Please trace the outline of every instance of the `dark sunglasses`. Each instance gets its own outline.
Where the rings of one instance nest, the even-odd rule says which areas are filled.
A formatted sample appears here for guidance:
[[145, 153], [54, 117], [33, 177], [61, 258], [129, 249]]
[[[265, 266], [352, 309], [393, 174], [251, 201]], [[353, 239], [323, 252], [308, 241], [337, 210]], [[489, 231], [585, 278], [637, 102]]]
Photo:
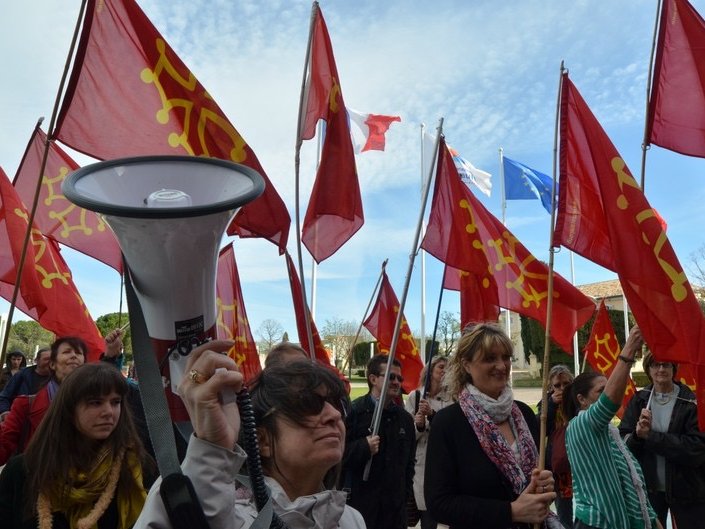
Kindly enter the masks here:
[[673, 366], [673, 364], [666, 362], [653, 362], [650, 367], [657, 369], [662, 368], [666, 369], [674, 367]]
[[314, 391], [303, 391], [299, 393], [298, 404], [298, 411], [301, 416], [311, 416], [320, 414], [323, 410], [326, 403], [331, 404], [336, 410], [340, 412], [344, 419], [347, 414], [347, 408], [345, 399], [335, 395], [322, 395]]
[[[390, 381], [395, 381], [395, 380], [401, 383], [405, 382], [403, 376], [392, 373], [390, 373], [389, 377]], [[384, 377], [384, 373], [380, 374], [375, 375], [379, 377]]]

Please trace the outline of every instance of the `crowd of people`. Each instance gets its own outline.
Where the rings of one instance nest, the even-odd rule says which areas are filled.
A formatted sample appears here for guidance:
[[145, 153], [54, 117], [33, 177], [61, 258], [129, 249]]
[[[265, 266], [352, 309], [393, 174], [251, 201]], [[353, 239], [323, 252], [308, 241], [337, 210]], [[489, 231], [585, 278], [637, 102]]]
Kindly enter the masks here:
[[[179, 389], [194, 430], [180, 459], [183, 473], [190, 481], [209, 527], [229, 529], [260, 527], [406, 529], [412, 508], [418, 513], [421, 529], [449, 528], [522, 529], [530, 527], [592, 529], [664, 529], [669, 512], [678, 529], [699, 528], [705, 513], [705, 434], [699, 431], [694, 393], [676, 380], [677, 365], [645, 355], [643, 365], [651, 383], [632, 398], [618, 427], [612, 421], [621, 405], [631, 367], [644, 342], [638, 327], [633, 328], [609, 378], [591, 371], [574, 376], [566, 366], [553, 366], [548, 374], [546, 467], [539, 460], [539, 418], [532, 408], [514, 398], [510, 382], [513, 345], [497, 324], [481, 323], [465, 328], [451, 357], [433, 356], [422, 373], [416, 390], [403, 399], [401, 363], [379, 354], [366, 364], [367, 393], [351, 402], [348, 388], [334, 371], [314, 361], [296, 344], [284, 342], [273, 348], [260, 375], [248, 387], [251, 405], [244, 406], [226, 394], [248, 395], [235, 360], [224, 354], [234, 342], [214, 340], [192, 350]], [[8, 355], [7, 369], [11, 373], [0, 398], [0, 518], [5, 528], [127, 529], [131, 528], [178, 529], [183, 525], [172, 502], [169, 480], [159, 477], [137, 387], [120, 373], [121, 331], [106, 335], [106, 349], [99, 362], [85, 363], [86, 345], [79, 337], [62, 337], [36, 354], [34, 366], [24, 368], [25, 355]]]

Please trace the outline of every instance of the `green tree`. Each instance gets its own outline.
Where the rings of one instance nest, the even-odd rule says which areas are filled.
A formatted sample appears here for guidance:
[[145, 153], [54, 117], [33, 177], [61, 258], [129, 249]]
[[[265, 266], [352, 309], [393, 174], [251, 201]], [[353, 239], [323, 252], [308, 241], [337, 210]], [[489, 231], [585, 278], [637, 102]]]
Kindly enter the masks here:
[[33, 320], [22, 320], [12, 324], [8, 339], [8, 344], [7, 351], [19, 350], [28, 355], [28, 358], [33, 358], [36, 350], [40, 347], [49, 346], [55, 339], [54, 334], [41, 327], [40, 324]]
[[[353, 348], [353, 368], [360, 369], [364, 369], [368, 362], [371, 357], [370, 354], [370, 343], [375, 343], [369, 341], [357, 342]], [[375, 346], [374, 352], [376, 353], [377, 351]]]
[[[521, 333], [524, 349], [527, 359], [531, 351], [542, 361], [545, 341], [545, 328], [537, 321], [521, 315]], [[622, 346], [625, 342], [624, 323], [624, 314], [622, 310], [608, 309], [608, 313], [618, 341]], [[560, 363], [570, 366], [574, 365], [573, 357], [552, 341], [549, 353], [551, 366]], [[589, 339], [597, 312], [595, 312], [589, 321], [578, 330], [578, 348], [582, 366], [583, 351]], [[634, 324], [633, 316], [629, 312], [629, 328]]]
[[425, 344], [425, 351], [424, 364], [426, 361], [426, 359], [431, 358], [431, 356], [439, 354], [440, 350], [440, 344], [438, 341], [432, 342], [432, 335], [428, 335], [426, 339]]
[[[110, 332], [123, 326], [129, 321], [129, 314], [116, 312], [103, 315], [96, 320], [96, 324], [102, 336], [106, 336]], [[122, 338], [123, 342], [125, 358], [126, 361], [132, 361], [133, 351], [130, 328], [129, 326], [125, 330]]]

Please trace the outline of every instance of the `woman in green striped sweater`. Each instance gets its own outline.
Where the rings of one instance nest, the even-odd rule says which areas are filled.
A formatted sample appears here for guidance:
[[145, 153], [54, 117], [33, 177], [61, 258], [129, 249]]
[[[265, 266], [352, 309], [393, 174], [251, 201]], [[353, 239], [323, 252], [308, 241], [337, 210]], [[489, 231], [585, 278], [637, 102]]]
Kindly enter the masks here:
[[586, 373], [579, 375], [565, 391], [563, 410], [566, 417], [571, 418], [566, 433], [566, 446], [573, 477], [575, 529], [662, 529], [654, 511], [649, 503], [640, 466], [620, 438], [618, 429], [610, 423], [621, 405], [635, 353], [641, 348], [643, 341], [639, 328], [635, 326], [631, 332], [609, 379], [597, 373]]

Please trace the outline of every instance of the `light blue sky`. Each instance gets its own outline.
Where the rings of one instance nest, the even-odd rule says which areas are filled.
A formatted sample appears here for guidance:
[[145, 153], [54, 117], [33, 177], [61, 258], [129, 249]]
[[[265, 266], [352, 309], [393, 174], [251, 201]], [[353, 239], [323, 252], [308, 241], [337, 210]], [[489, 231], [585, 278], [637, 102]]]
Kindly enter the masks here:
[[[657, 0], [620, 2], [541, 0], [496, 2], [492, 1], [322, 0], [321, 6], [331, 37], [346, 105], [359, 111], [401, 115], [402, 122], [391, 125], [385, 152], [364, 153], [357, 158], [366, 222], [355, 238], [319, 267], [316, 319], [320, 329], [329, 317], [360, 321], [384, 260], [389, 257], [388, 275], [400, 297], [420, 208], [420, 123], [432, 130], [441, 116], [447, 141], [476, 166], [493, 174], [493, 196], [477, 195], [493, 214], [501, 218], [498, 149], [503, 146], [506, 156], [551, 175], [556, 98], [560, 61], [564, 59], [572, 78], [638, 180], [639, 174], [647, 72]], [[207, 88], [255, 152], [293, 215], [294, 207], [294, 151], [296, 123], [311, 4], [307, 1], [143, 0], [140, 5], [203, 85]], [[13, 176], [37, 117], [49, 118], [80, 2], [40, 0], [29, 7], [17, 1], [4, 6], [0, 29], [0, 165]], [[646, 195], [668, 223], [668, 235], [684, 267], [704, 240], [705, 160], [690, 158], [653, 147], [647, 158]], [[234, 240], [248, 316], [254, 332], [267, 317], [280, 321], [292, 337], [296, 336], [285, 263], [272, 244], [254, 240]], [[118, 310], [119, 278], [114, 270], [67, 249], [64, 254], [93, 317]], [[548, 260], [549, 218], [539, 201], [514, 201], [507, 203], [507, 225], [538, 259]], [[443, 267], [427, 256], [427, 332], [431, 332]], [[420, 266], [416, 265], [405, 312], [413, 331], [420, 331]], [[579, 284], [615, 278], [614, 274], [576, 256], [575, 273]], [[315, 141], [309, 141], [302, 152], [302, 197], [309, 196], [314, 171]], [[568, 251], [562, 250], [555, 258], [556, 269], [570, 280]], [[457, 292], [444, 296], [444, 310], [459, 311]], [[288, 248], [295, 253], [293, 227]], [[702, 13], [705, 0], [693, 2]], [[6, 312], [8, 304], [0, 300], [0, 311]]]

